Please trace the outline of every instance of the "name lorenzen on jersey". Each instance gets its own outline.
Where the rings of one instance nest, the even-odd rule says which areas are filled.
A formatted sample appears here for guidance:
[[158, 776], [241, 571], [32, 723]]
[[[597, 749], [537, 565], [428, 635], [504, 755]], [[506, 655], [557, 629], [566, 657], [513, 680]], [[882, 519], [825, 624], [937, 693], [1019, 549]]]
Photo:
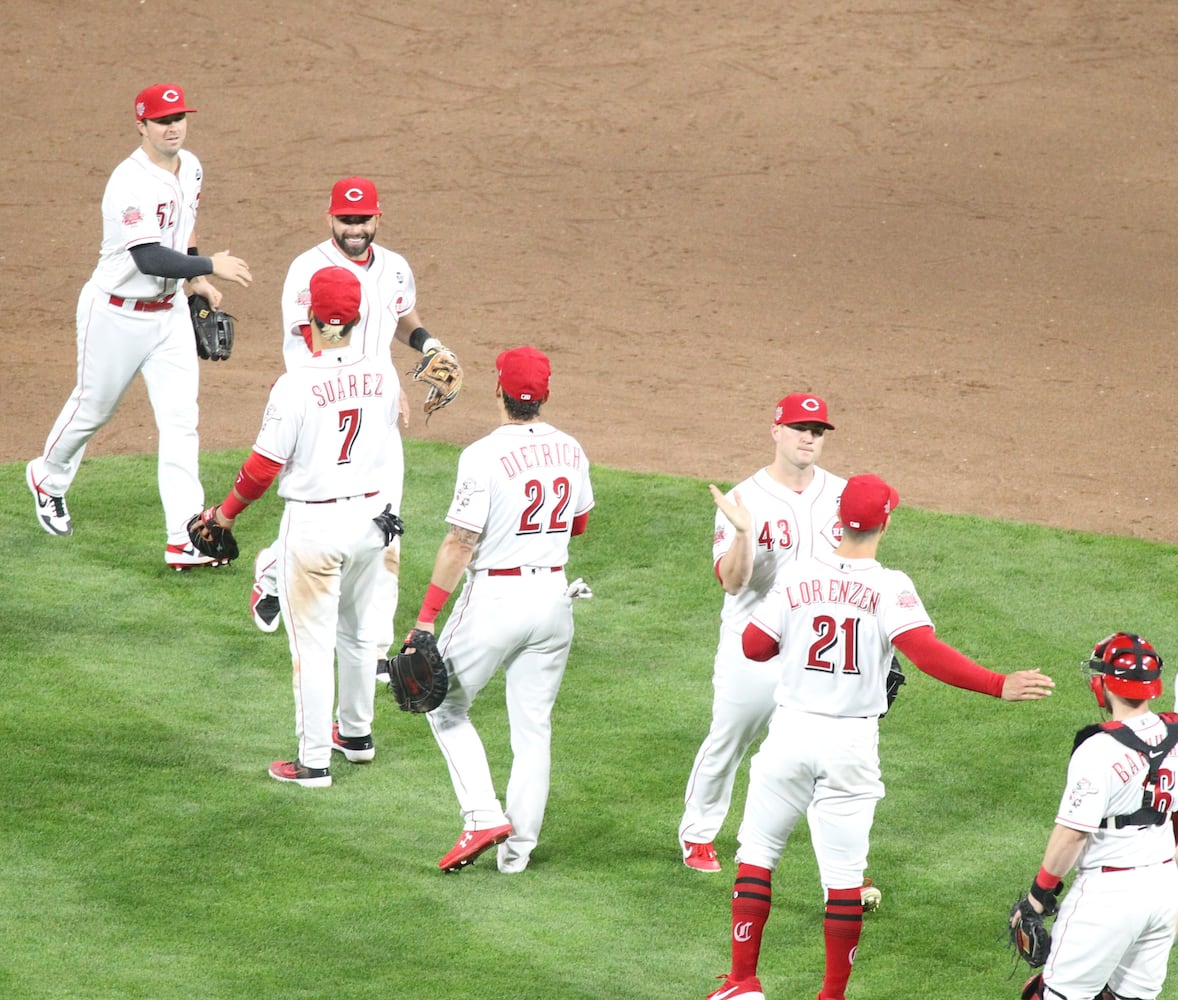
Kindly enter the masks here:
[[360, 375], [352, 374], [327, 380], [311, 387], [312, 394], [316, 399], [316, 405], [323, 407], [344, 399], [362, 397], [383, 397], [384, 377], [382, 373], [364, 373]]
[[509, 479], [534, 469], [554, 466], [569, 467], [575, 469], [581, 468], [583, 456], [580, 448], [568, 442], [536, 442], [513, 450], [499, 457], [503, 469]]
[[824, 580], [815, 579], [784, 585], [783, 590], [791, 610], [812, 604], [842, 604], [862, 610], [874, 615], [878, 613], [880, 593], [860, 582], [837, 579]]

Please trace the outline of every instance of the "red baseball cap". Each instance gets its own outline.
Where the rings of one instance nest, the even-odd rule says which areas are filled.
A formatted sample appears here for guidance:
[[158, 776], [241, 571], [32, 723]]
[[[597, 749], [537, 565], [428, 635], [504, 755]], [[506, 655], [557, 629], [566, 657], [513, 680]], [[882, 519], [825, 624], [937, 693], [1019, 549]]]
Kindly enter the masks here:
[[847, 482], [839, 500], [839, 518], [842, 525], [856, 530], [867, 531], [883, 525], [891, 514], [899, 505], [899, 493], [878, 476], [869, 474], [853, 476]]
[[782, 425], [804, 423], [816, 423], [832, 430], [836, 428], [828, 420], [827, 405], [823, 399], [808, 393], [792, 393], [780, 400], [775, 411], [775, 425]]
[[171, 84], [156, 84], [143, 90], [137, 95], [134, 108], [137, 121], [164, 118], [175, 114], [196, 112], [196, 109], [187, 106], [183, 92], [179, 86]]
[[366, 216], [378, 216], [382, 214], [377, 190], [372, 180], [359, 177], [351, 177], [337, 181], [332, 189], [329, 210], [329, 214], [333, 216], [347, 215]]
[[499, 385], [507, 395], [522, 401], [547, 401], [551, 368], [548, 356], [533, 347], [523, 346], [502, 352], [497, 359], [496, 365]]
[[359, 281], [355, 274], [343, 267], [334, 266], [320, 269], [312, 275], [310, 280], [311, 312], [325, 326], [341, 327], [358, 319], [361, 299], [361, 289]]

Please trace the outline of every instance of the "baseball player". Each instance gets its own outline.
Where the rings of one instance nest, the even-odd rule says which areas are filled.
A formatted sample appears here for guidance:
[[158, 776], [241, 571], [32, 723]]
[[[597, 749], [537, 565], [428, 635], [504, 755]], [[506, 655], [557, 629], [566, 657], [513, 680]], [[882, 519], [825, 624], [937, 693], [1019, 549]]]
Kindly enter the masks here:
[[[334, 748], [355, 764], [371, 761], [376, 754], [371, 734], [375, 692], [373, 661], [381, 654], [387, 607], [381, 595], [389, 575], [384, 567], [386, 547], [396, 535], [380, 525], [395, 504], [384, 492], [390, 483], [400, 483], [402, 458], [397, 428], [400, 406], [400, 385], [388, 358], [371, 359], [350, 341], [361, 321], [362, 285], [351, 268], [327, 267], [311, 276], [308, 316], [313, 353], [273, 385], [260, 432], [228, 495], [216, 510], [216, 521], [229, 529], [246, 505], [260, 498], [277, 476], [285, 505], [275, 549], [279, 597], [292, 655], [297, 759], [272, 763], [268, 773], [277, 780], [314, 788], [331, 786], [330, 759]], [[338, 663], [338, 722], [333, 726], [336, 659]]]
[[[1002, 675], [987, 670], [935, 637], [933, 626], [910, 578], [900, 571], [884, 568], [875, 558], [880, 539], [899, 500], [897, 492], [876, 476], [853, 476], [843, 488], [839, 508], [843, 536], [836, 550], [795, 562], [782, 571], [769, 595], [752, 612], [741, 639], [745, 656], [762, 663], [780, 656], [781, 667], [768, 734], [750, 764], [750, 785], [738, 837], [737, 870], [732, 898], [731, 970], [708, 1000], [765, 1000], [757, 973], [763, 931], [772, 905], [772, 876], [797, 821], [807, 814], [825, 900], [826, 970], [818, 1000], [843, 1000], [862, 926], [862, 885], [875, 806], [885, 793], [879, 769], [877, 719], [886, 710], [886, 679], [895, 647], [921, 670], [946, 683], [1009, 701], [1037, 700], [1049, 694], [1054, 682], [1036, 669]], [[730, 519], [737, 513], [733, 501], [720, 504]]]
[[[293, 259], [285, 278], [282, 295], [283, 356], [288, 371], [304, 364], [310, 353], [310, 330], [307, 320], [310, 277], [324, 266], [341, 266], [353, 271], [362, 284], [361, 318], [351, 337], [353, 346], [372, 359], [390, 359], [393, 339], [424, 353], [446, 348], [422, 326], [416, 307], [416, 287], [412, 270], [403, 256], [374, 243], [382, 216], [377, 189], [370, 179], [349, 176], [333, 184], [327, 214], [331, 237]], [[258, 629], [274, 633], [280, 625], [280, 609], [277, 597], [276, 560], [272, 546], [261, 549], [255, 560], [255, 581], [250, 598], [251, 615]], [[392, 604], [388, 614], [390, 629], [396, 607], [399, 539], [389, 547], [390, 573], [393, 577]], [[383, 494], [395, 513], [400, 511], [402, 482], [388, 483]], [[403, 425], [408, 427], [409, 409], [404, 394], [401, 399]]]
[[[837, 501], [845, 480], [818, 467], [828, 430], [832, 430], [825, 401], [809, 393], [791, 393], [777, 403], [771, 433], [775, 448], [772, 462], [736, 486], [725, 498], [715, 486], [710, 487], [718, 506], [713, 543], [713, 567], [725, 594], [721, 615], [720, 635], [714, 661], [712, 719], [709, 731], [698, 751], [686, 787], [684, 809], [678, 831], [684, 864], [697, 871], [716, 872], [722, 869], [713, 844], [729, 810], [737, 770], [752, 742], [763, 731], [774, 709], [773, 692], [781, 668], [779, 659], [759, 664], [742, 655], [741, 636], [752, 608], [769, 592], [780, 572], [797, 560], [833, 550], [838, 543]], [[733, 517], [726, 516], [721, 500], [732, 505]]]
[[[443, 871], [456, 871], [498, 844], [498, 869], [505, 874], [524, 871], [539, 837], [549, 792], [551, 717], [574, 635], [571, 599], [593, 596], [580, 579], [568, 585], [565, 574], [570, 538], [584, 533], [594, 501], [587, 457], [578, 441], [541, 419], [541, 407], [549, 396], [550, 362], [542, 352], [527, 346], [502, 352], [497, 360], [500, 427], [466, 448], [459, 457], [456, 490], [446, 519], [450, 527], [440, 546], [416, 627], [433, 632], [438, 614], [461, 579], [466, 579], [437, 643], [451, 673], [450, 689], [443, 704], [426, 716], [446, 761], [463, 818], [463, 834], [438, 864]], [[513, 761], [503, 809], [496, 794], [483, 744], [470, 719], [470, 706], [501, 664], [504, 668]]]
[[217, 563], [191, 547], [185, 525], [192, 511], [203, 506], [204, 495], [199, 476], [198, 404], [198, 356], [185, 291], [203, 294], [217, 308], [223, 295], [209, 280], [209, 274], [247, 287], [253, 280], [246, 262], [223, 251], [204, 257], [196, 250], [195, 229], [203, 176], [199, 159], [184, 148], [191, 109], [178, 85], [156, 84], [138, 93], [133, 110], [141, 145], [111, 173], [102, 198], [103, 237], [96, 269], [80, 291], [76, 312], [77, 383], [48, 435], [43, 454], [26, 464], [26, 482], [34, 497], [37, 522], [48, 533], [61, 536], [74, 532], [65, 498], [93, 434], [109, 421], [136, 374], [142, 374], [158, 426], [158, 479], [166, 530], [165, 562], [178, 570]]
[[1162, 994], [1178, 910], [1178, 872], [1175, 865], [1174, 810], [1174, 776], [1178, 771], [1178, 714], [1154, 714], [1149, 702], [1162, 694], [1162, 659], [1150, 642], [1134, 634], [1120, 631], [1096, 643], [1088, 663], [1091, 687], [1099, 707], [1111, 713], [1111, 721], [1079, 730], [1068, 766], [1065, 788], [1040, 868], [1026, 898], [1033, 910], [1050, 915], [1064, 876], [1075, 867], [1075, 881], [1062, 901], [1052, 929], [1050, 950], [1042, 972], [1029, 980], [1022, 994], [1025, 1000], [1062, 1000], [1098, 997], [1104, 1000], [1152, 1000]]

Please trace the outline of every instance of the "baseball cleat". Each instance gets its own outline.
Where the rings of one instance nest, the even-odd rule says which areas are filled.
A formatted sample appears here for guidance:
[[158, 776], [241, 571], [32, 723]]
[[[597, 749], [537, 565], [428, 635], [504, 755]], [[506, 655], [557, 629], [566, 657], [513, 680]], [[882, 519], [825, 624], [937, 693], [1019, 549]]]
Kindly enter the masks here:
[[700, 844], [694, 843], [683, 843], [684, 863], [689, 868], [703, 872], [719, 872], [721, 868], [713, 843]]
[[62, 536], [72, 534], [72, 524], [64, 496], [54, 496], [42, 490], [35, 476], [33, 469], [36, 459], [26, 464], [26, 482], [35, 499], [38, 522], [45, 531], [51, 535]]
[[199, 567], [207, 567], [214, 568], [228, 564], [230, 560], [207, 556], [199, 552], [190, 544], [183, 545], [173, 544], [168, 544], [165, 551], [165, 561], [168, 566], [178, 571]]
[[332, 731], [332, 738], [333, 750], [341, 752], [350, 763], [366, 763], [372, 761], [375, 756], [375, 749], [371, 734], [359, 737], [344, 737], [339, 734], [339, 723], [334, 723]]
[[269, 768], [269, 775], [276, 780], [283, 782], [295, 783], [304, 787], [331, 787], [332, 781], [329, 768], [310, 768], [303, 765], [297, 760], [293, 761], [274, 761]]
[[258, 583], [254, 583], [250, 598], [250, 609], [252, 618], [257, 628], [264, 632], [271, 633], [276, 632], [280, 624], [280, 604], [277, 596], [265, 594]]
[[864, 913], [875, 912], [880, 908], [882, 900], [882, 894], [880, 890], [873, 885], [872, 879], [867, 878], [860, 890], [861, 901]]
[[457, 871], [473, 862], [477, 857], [490, 848], [503, 842], [512, 834], [512, 828], [510, 823], [482, 830], [464, 830], [454, 847], [439, 861], [438, 866], [442, 871], [449, 872]]
[[723, 977], [725, 981], [722, 987], [706, 996], [705, 1000], [766, 1000], [758, 977], [750, 977], [737, 983], [727, 977]]

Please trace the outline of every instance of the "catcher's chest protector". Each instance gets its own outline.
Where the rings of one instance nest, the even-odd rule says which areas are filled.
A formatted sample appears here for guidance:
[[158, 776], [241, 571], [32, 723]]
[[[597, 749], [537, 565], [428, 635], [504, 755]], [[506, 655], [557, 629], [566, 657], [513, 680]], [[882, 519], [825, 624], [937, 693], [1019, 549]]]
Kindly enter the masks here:
[[1073, 751], [1088, 738], [1101, 732], [1107, 733], [1128, 748], [1141, 754], [1148, 765], [1148, 773], [1143, 785], [1142, 807], [1134, 812], [1105, 818], [1101, 822], [1102, 827], [1114, 826], [1118, 829], [1128, 826], [1144, 826], [1161, 825], [1168, 820], [1169, 810], [1159, 810], [1155, 804], [1159, 799], [1158, 788], [1161, 766], [1170, 752], [1178, 743], [1178, 713], [1160, 713], [1159, 717], [1167, 726], [1167, 735], [1160, 743], [1151, 746], [1139, 738], [1137, 734], [1120, 722], [1111, 721], [1086, 727], [1078, 732], [1074, 744]]

